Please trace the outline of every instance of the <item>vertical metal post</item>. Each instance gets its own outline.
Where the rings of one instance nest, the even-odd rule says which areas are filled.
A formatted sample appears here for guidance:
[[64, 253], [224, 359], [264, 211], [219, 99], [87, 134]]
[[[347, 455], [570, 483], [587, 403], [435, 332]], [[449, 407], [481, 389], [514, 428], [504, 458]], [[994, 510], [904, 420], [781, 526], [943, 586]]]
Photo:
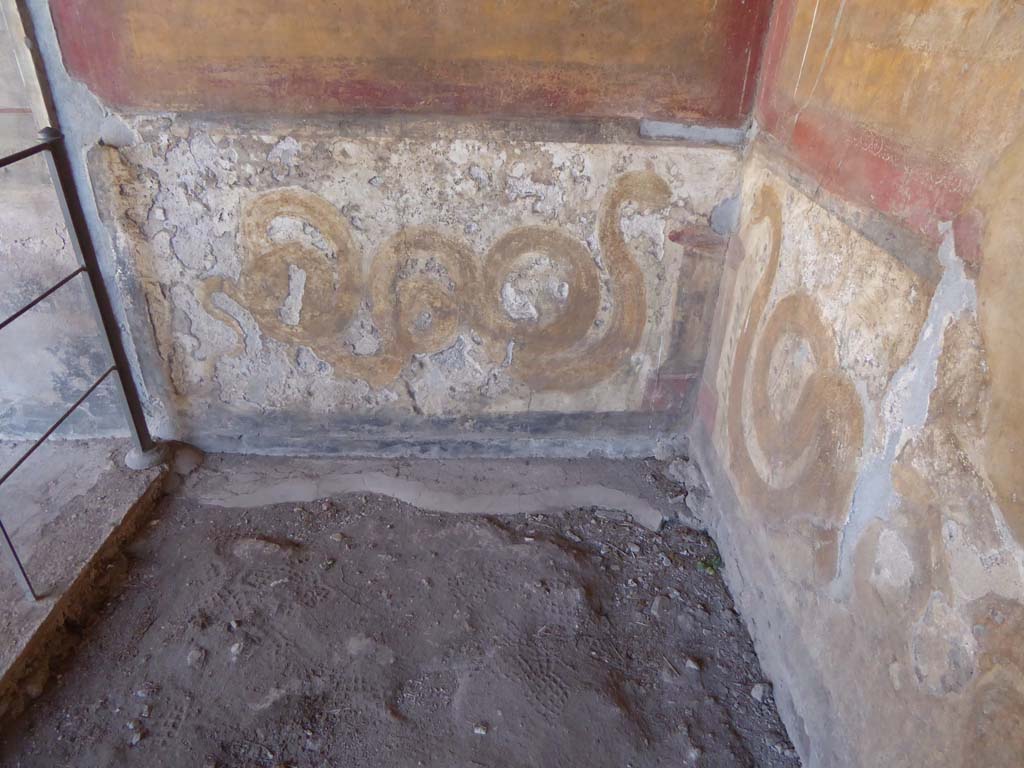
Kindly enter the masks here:
[[150, 432], [117, 321], [96, 256], [74, 182], [65, 143], [59, 132], [52, 128], [41, 130], [41, 137], [53, 141], [46, 155], [51, 177], [77, 260], [85, 270], [89, 280], [97, 316], [103, 329], [109, 351], [115, 366], [122, 393], [126, 414], [136, 446], [140, 453], [146, 453], [157, 447]]

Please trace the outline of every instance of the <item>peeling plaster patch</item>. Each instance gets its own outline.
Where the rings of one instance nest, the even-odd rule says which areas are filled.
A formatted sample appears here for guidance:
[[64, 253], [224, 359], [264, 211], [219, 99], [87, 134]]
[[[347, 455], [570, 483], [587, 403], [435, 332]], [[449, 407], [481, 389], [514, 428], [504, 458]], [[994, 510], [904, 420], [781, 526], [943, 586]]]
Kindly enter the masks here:
[[213, 301], [218, 308], [222, 309], [236, 321], [244, 331], [245, 349], [247, 355], [257, 355], [261, 353], [263, 348], [262, 337], [259, 327], [248, 311], [228, 296], [224, 294], [218, 293], [213, 296]]
[[[713, 299], [718, 266], [683, 279], [689, 264], [683, 248], [665, 239], [666, 226], [706, 227], [714, 206], [737, 187], [740, 155], [730, 150], [673, 146], [540, 142], [441, 123], [420, 135], [392, 125], [350, 126], [351, 136], [338, 137], [336, 124], [267, 125], [260, 130], [181, 116], [172, 121], [138, 116], [131, 119], [142, 141], [95, 157], [97, 186], [125, 190], [105, 203], [124, 269], [142, 276], [154, 318], [163, 368], [184, 385], [172, 395], [185, 423], [230, 425], [234, 416], [310, 409], [385, 423], [427, 413], [450, 417], [538, 413], [626, 413], [644, 410], [650, 384], [662, 368], [679, 365], [671, 344], [681, 345], [694, 367], [703, 359], [702, 308]], [[616, 321], [624, 275], [631, 281], [630, 326], [639, 329], [614, 371], [537, 385], [534, 370], [559, 344], [585, 368], [599, 365], [598, 341], [628, 326]], [[657, 175], [666, 185], [670, 204], [626, 206], [632, 194], [620, 181]], [[443, 356], [455, 343], [464, 359], [461, 367]], [[684, 304], [695, 322], [679, 322]], [[487, 290], [473, 289], [491, 271]], [[168, 298], [157, 286], [179, 288]], [[210, 293], [196, 300], [198, 285]]]
[[[785, 334], [771, 352], [767, 384], [770, 398], [769, 406], [780, 423], [784, 423], [793, 417], [794, 412], [800, 401], [800, 396], [808, 380], [812, 376], [816, 362], [807, 340], [794, 334]], [[771, 463], [763, 457], [765, 467]]]
[[376, 354], [381, 346], [381, 338], [379, 330], [374, 326], [368, 307], [364, 303], [360, 307], [351, 325], [342, 337], [342, 341], [356, 356], [371, 356]]
[[501, 295], [503, 308], [510, 318], [517, 320], [535, 320], [539, 317], [539, 313], [527, 295], [519, 292], [511, 282], [505, 282], [502, 287]]
[[[1015, 600], [1024, 594], [1024, 574], [1019, 560], [1011, 552], [1019, 555], [1020, 549], [1011, 545], [1012, 539], [1004, 537], [1002, 547], [980, 551], [969, 542], [960, 525], [951, 519], [943, 523], [942, 538], [948, 557], [950, 580], [959, 601], [965, 604], [992, 594]], [[998, 511], [993, 506], [993, 514]]]
[[289, 265], [289, 292], [280, 310], [279, 315], [284, 324], [294, 326], [299, 325], [302, 301], [306, 283], [306, 272], [295, 265]]
[[634, 206], [626, 205], [620, 218], [620, 226], [630, 245], [634, 251], [656, 261], [660, 262], [664, 256], [666, 236], [663, 216], [638, 211]]
[[738, 232], [741, 208], [740, 196], [737, 194], [725, 199], [715, 206], [709, 219], [712, 230], [717, 234], [725, 236]]
[[458, 165], [465, 164], [480, 154], [483, 149], [479, 142], [459, 139], [452, 142], [449, 147], [446, 156], [451, 163]]
[[407, 380], [407, 387], [420, 414], [428, 416], [444, 415], [447, 410], [447, 404], [453, 396], [464, 402], [473, 400], [478, 392], [487, 382], [489, 365], [481, 346], [465, 336], [459, 336], [451, 346], [439, 352], [418, 359], [418, 368]]
[[107, 114], [102, 120], [99, 127], [100, 141], [103, 145], [116, 148], [128, 147], [139, 141], [139, 136], [124, 120], [112, 114]]
[[566, 274], [563, 266], [554, 264], [548, 256], [538, 253], [528, 253], [516, 261], [517, 265], [508, 275], [501, 289], [502, 308], [512, 320], [539, 321], [546, 324], [563, 312], [570, 293], [570, 286], [565, 280]]
[[898, 662], [893, 662], [889, 664], [888, 669], [890, 681], [894, 690], [899, 692], [902, 688], [902, 676], [903, 670], [902, 665]]
[[916, 682], [933, 695], [941, 696], [963, 690], [974, 674], [977, 644], [970, 627], [955, 608], [949, 605], [944, 595], [936, 591], [931, 597], [923, 615], [914, 626], [911, 637], [911, 655], [913, 660]]
[[477, 185], [481, 189], [490, 185], [491, 181], [491, 177], [483, 168], [476, 164], [472, 164], [467, 172], [469, 176]]
[[[857, 479], [849, 516], [841, 532], [839, 570], [833, 591], [837, 597], [848, 597], [852, 584], [853, 561], [856, 544], [872, 519], [890, 519], [898, 499], [893, 486], [892, 467], [901, 449], [919, 434], [928, 414], [930, 396], [936, 385], [939, 360], [945, 330], [953, 319], [962, 312], [976, 310], [977, 300], [974, 283], [965, 274], [962, 260], [956, 256], [952, 225], [944, 224], [942, 228], [944, 238], [938, 252], [943, 274], [930, 303], [927, 317], [911, 356], [893, 378], [882, 402], [882, 421], [886, 430], [882, 451], [873, 458], [867, 459]], [[868, 456], [872, 439], [870, 431], [866, 431], [864, 452]]]
[[299, 369], [304, 373], [308, 374], [325, 373], [329, 372], [330, 367], [328, 363], [317, 358], [314, 352], [306, 347], [299, 347], [296, 353], [296, 363]]
[[570, 181], [574, 184], [588, 184], [593, 181], [594, 164], [592, 159], [572, 145], [564, 146], [549, 144], [546, 148], [546, 152], [550, 155], [553, 169], [559, 173], [562, 180], [566, 182]]
[[338, 409], [338, 403], [358, 403], [368, 408], [379, 407], [395, 401], [397, 397], [391, 389], [372, 390], [365, 382], [340, 380], [335, 378], [331, 366], [318, 359], [312, 351], [300, 348], [293, 353], [290, 348], [270, 338], [263, 344], [259, 354], [242, 357], [223, 357], [217, 361], [215, 380], [221, 402], [231, 405], [235, 411], [259, 412], [267, 408], [279, 408], [297, 399], [301, 399], [307, 412], [317, 415], [335, 413]]
[[292, 137], [285, 137], [277, 143], [268, 153], [267, 160], [272, 163], [280, 163], [286, 165], [294, 165], [301, 148], [301, 146], [297, 140]]
[[271, 239], [276, 242], [286, 243], [290, 241], [297, 241], [303, 244], [317, 249], [327, 256], [333, 258], [334, 254], [326, 240], [321, 233], [307, 223], [291, 216], [278, 216], [271, 222], [268, 234]]
[[547, 218], [555, 218], [565, 202], [565, 191], [553, 180], [549, 182], [541, 180], [528, 172], [523, 161], [515, 164], [506, 179], [505, 194], [509, 202], [532, 201], [530, 209], [533, 213], [541, 215]]
[[899, 534], [892, 530], [886, 529], [880, 535], [873, 569], [870, 577], [873, 584], [883, 593], [891, 592], [905, 593], [911, 584], [915, 569], [913, 558]]

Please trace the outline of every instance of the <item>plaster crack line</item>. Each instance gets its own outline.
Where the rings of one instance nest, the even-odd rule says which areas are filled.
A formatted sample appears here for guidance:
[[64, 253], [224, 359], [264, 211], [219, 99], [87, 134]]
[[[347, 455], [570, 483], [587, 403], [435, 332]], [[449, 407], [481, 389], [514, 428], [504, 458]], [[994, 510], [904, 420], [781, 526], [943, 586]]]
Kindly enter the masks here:
[[[968, 279], [956, 252], [951, 222], [940, 225], [944, 237], [937, 254], [944, 271], [929, 305], [928, 314], [911, 355], [891, 379], [882, 403], [882, 418], [885, 425], [885, 435], [881, 452], [867, 459], [856, 480], [850, 511], [841, 533], [837, 576], [831, 590], [834, 598], [842, 600], [848, 596], [852, 587], [853, 556], [856, 545], [867, 526], [875, 519], [888, 519], [898, 500], [892, 481], [892, 467], [901, 449], [920, 432], [928, 416], [931, 395], [936, 385], [939, 361], [945, 330], [957, 315], [965, 311], [976, 311], [977, 299], [974, 283]], [[872, 440], [868, 433], [864, 441]], [[865, 444], [864, 455], [869, 455]]]
[[803, 74], [805, 68], [806, 62], [814, 31], [820, 3], [820, 0], [816, 0], [808, 33], [804, 51], [801, 60], [800, 68], [794, 86], [793, 96], [795, 100]]
[[[804, 103], [798, 109], [793, 121], [794, 126], [798, 122], [802, 112], [811, 102], [823, 75], [825, 69], [831, 56], [835, 41], [845, 10], [847, 0], [842, 0], [835, 17], [828, 44], [820, 62], [815, 79]], [[810, 45], [813, 23], [808, 35], [808, 49]], [[796, 101], [797, 91], [794, 87], [794, 101]], [[801, 77], [803, 70], [803, 61], [801, 67]], [[805, 57], [808, 52], [805, 48]], [[817, 10], [816, 4], [815, 15]]]

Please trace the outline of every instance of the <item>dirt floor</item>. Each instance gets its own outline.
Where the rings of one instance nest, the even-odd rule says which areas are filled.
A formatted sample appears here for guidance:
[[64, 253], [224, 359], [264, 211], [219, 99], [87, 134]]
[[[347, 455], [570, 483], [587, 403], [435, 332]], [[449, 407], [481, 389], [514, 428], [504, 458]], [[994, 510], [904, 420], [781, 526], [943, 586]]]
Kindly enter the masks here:
[[[747, 635], [726, 591], [715, 545], [705, 536], [672, 521], [656, 533], [621, 515], [591, 508], [552, 514], [489, 516], [425, 512], [390, 496], [350, 493], [331, 499], [229, 509], [186, 493], [165, 498], [145, 534], [131, 547], [127, 579], [90, 627], [60, 675], [22, 717], [7, 725], [0, 742], [0, 764], [7, 766], [487, 766], [493, 768], [520, 766], [798, 766]], [[642, 479], [664, 496], [673, 488], [656, 469]]]

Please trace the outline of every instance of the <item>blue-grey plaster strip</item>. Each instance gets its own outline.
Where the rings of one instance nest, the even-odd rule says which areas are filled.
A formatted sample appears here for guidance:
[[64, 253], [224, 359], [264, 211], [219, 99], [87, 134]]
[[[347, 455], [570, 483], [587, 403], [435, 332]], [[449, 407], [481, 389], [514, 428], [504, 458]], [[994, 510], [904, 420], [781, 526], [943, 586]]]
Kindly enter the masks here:
[[[965, 311], [976, 311], [977, 299], [974, 283], [966, 275], [961, 261], [956, 254], [951, 224], [945, 222], [942, 226], [943, 241], [937, 253], [944, 272], [930, 302], [928, 314], [912, 354], [891, 380], [883, 400], [881, 416], [886, 429], [882, 450], [878, 455], [868, 458], [857, 478], [849, 516], [841, 534], [838, 576], [833, 586], [833, 595], [841, 600], [849, 595], [852, 584], [853, 555], [856, 545], [867, 526], [875, 519], [889, 519], [898, 502], [898, 496], [892, 483], [892, 465], [904, 445], [916, 437], [924, 425], [929, 411], [931, 393], [936, 386], [938, 366], [945, 330], [956, 317]], [[865, 438], [865, 456], [868, 452], [867, 443], [871, 438], [869, 433]]]
[[703, 126], [671, 122], [648, 120], [642, 120], [640, 124], [640, 134], [643, 138], [667, 140], [675, 140], [731, 146], [740, 146], [746, 143], [747, 134], [745, 130], [729, 128]]

